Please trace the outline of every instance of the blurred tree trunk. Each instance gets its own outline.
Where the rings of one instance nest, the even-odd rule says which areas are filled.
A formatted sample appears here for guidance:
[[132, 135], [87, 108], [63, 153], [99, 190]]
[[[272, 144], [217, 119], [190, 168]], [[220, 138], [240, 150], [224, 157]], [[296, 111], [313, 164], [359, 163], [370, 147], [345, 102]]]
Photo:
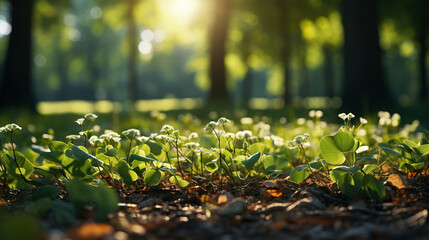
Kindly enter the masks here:
[[209, 102], [213, 103], [221, 101], [224, 102], [229, 100], [226, 82], [226, 71], [225, 67], [226, 43], [227, 34], [230, 18], [231, 8], [231, 4], [230, 0], [217, 0], [213, 2], [213, 15], [210, 32], [210, 42], [209, 53], [210, 57], [209, 75], [211, 83], [211, 86], [209, 94]]
[[10, 0], [11, 12], [11, 22], [12, 30], [9, 38], [4, 67], [3, 76], [0, 88], [0, 107], [3, 108], [12, 106], [17, 107], [23, 107], [28, 108], [32, 111], [36, 111], [35, 102], [31, 79], [31, 73], [32, 63], [31, 59], [32, 53], [32, 19], [34, 4], [34, 0]]
[[291, 30], [290, 25], [290, 11], [289, 0], [278, 0], [278, 5], [280, 17], [279, 16], [280, 22], [279, 21], [280, 30], [280, 34], [282, 39], [282, 43], [280, 51], [283, 66], [284, 88], [283, 99], [286, 104], [291, 103], [292, 99], [291, 83], [290, 58], [291, 41], [290, 30]]
[[388, 89], [382, 73], [381, 50], [379, 43], [378, 23], [377, 14], [377, 5], [378, 1], [370, 0], [363, 0], [359, 1], [353, 0], [343, 0], [342, 5], [342, 17], [344, 32], [344, 51], [345, 79], [343, 95], [343, 106], [346, 110], [360, 113], [364, 110], [373, 110], [376, 108], [385, 107], [391, 103]]
[[304, 40], [302, 31], [301, 28], [299, 33], [300, 37], [297, 42], [297, 48], [300, 49], [298, 57], [299, 61], [300, 68], [299, 77], [299, 93], [300, 97], [307, 97], [311, 94], [309, 94], [310, 90], [309, 75], [309, 70], [307, 66], [306, 59], [306, 48], [307, 48], [305, 40]]
[[243, 86], [242, 90], [243, 96], [242, 100], [245, 107], [249, 106], [249, 102], [252, 96], [252, 70], [249, 64], [249, 58], [251, 54], [250, 45], [251, 40], [250, 35], [250, 29], [247, 29], [243, 31], [243, 37], [240, 47], [241, 45], [241, 53], [245, 64], [247, 69], [245, 75], [243, 79]]
[[330, 45], [326, 44], [325, 43], [323, 47], [324, 57], [324, 66], [323, 68], [326, 87], [326, 95], [331, 98], [334, 97], [335, 87], [334, 80], [334, 76], [333, 69], [334, 71], [333, 58], [333, 51]]
[[419, 27], [418, 31], [418, 41], [420, 45], [419, 62], [420, 79], [419, 88], [419, 98], [420, 102], [425, 102], [427, 99], [427, 68], [426, 64], [427, 48], [427, 19], [428, 21], [427, 14], [427, 10], [429, 6], [427, 0], [420, 0], [418, 6], [419, 7], [418, 12], [419, 19], [418, 23]]
[[129, 92], [129, 100], [134, 104], [138, 99], [138, 75], [137, 68], [138, 46], [137, 41], [138, 37], [135, 16], [135, 12], [134, 10], [136, 6], [136, 0], [128, 0], [128, 9], [126, 17], [127, 17], [127, 23], [128, 33], [127, 37], [128, 45], [128, 70]]

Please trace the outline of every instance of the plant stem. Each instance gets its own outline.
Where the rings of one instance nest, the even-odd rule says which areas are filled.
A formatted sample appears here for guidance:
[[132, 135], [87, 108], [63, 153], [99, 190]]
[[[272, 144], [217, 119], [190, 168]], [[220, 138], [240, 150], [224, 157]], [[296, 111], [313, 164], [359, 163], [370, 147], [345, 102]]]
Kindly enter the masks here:
[[174, 146], [176, 149], [177, 163], [179, 171], [181, 174], [183, 179], [184, 175], [184, 174], [181, 168], [179, 157], [179, 150], [177, 146], [178, 146], [178, 139], [176, 138]]
[[9, 143], [12, 149], [13, 153], [14, 161], [16, 165], [16, 166], [18, 169], [21, 176], [25, 182], [29, 182], [28, 181], [22, 173], [20, 168], [17, 162], [17, 160], [14, 146], [13, 145], [13, 131], [11, 131], [10, 137], [10, 141]]
[[132, 144], [132, 142], [133, 138], [130, 139], [129, 150], [128, 151], [126, 160], [129, 165], [129, 158], [131, 150]]

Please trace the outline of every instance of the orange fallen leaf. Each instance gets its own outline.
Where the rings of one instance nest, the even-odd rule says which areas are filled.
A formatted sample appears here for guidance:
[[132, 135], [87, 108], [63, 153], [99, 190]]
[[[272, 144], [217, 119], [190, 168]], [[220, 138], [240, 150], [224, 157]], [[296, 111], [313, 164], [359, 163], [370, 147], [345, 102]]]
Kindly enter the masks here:
[[388, 182], [398, 189], [403, 189], [407, 188], [407, 186], [406, 179], [402, 176], [398, 174], [392, 174], [388, 177], [387, 182]]
[[271, 196], [275, 198], [283, 196], [283, 193], [276, 189], [267, 189], [267, 191]]
[[92, 240], [101, 239], [107, 235], [111, 235], [114, 231], [113, 227], [111, 225], [104, 223], [85, 223], [73, 229], [68, 232], [68, 236], [74, 239]]

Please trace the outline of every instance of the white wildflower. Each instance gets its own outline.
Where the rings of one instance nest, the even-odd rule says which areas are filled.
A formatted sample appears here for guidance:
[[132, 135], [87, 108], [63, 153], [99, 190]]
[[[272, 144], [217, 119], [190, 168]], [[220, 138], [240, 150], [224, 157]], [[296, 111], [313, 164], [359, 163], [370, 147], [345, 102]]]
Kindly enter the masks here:
[[80, 126], [82, 126], [84, 122], [85, 119], [84, 118], [80, 118], [76, 120], [76, 123]]
[[160, 131], [161, 134], [165, 134], [169, 135], [173, 133], [174, 129], [171, 125], [164, 125]]
[[193, 132], [189, 135], [188, 139], [192, 140], [193, 139], [197, 139], [198, 137], [198, 133], [194, 132]]
[[222, 117], [218, 119], [217, 124], [220, 125], [225, 125], [227, 123], [232, 122], [230, 120], [224, 117]]
[[215, 129], [218, 125], [219, 124], [213, 121], [211, 121], [205, 126], [204, 130], [207, 131], [211, 131]]
[[14, 123], [10, 123], [12, 124], [8, 124], [3, 127], [0, 128], [0, 132], [7, 133], [8, 133], [15, 131], [19, 131], [23, 129], [18, 125]]
[[79, 135], [70, 135], [66, 136], [66, 139], [71, 140], [77, 140], [81, 138], [81, 136]]
[[92, 113], [89, 113], [85, 115], [85, 118], [91, 121], [95, 121], [93, 120], [97, 119], [98, 116]]
[[337, 116], [340, 118], [344, 121], [347, 119], [347, 114], [343, 113], [341, 113]]
[[201, 148], [199, 144], [200, 143], [192, 142], [188, 142], [190, 143], [185, 143], [184, 147], [188, 150], [195, 153], [200, 151], [201, 149]]
[[140, 131], [136, 129], [132, 129], [134, 128], [130, 129], [129, 129], [122, 132], [123, 135], [129, 139], [133, 139], [135, 137], [140, 136]]
[[253, 119], [249, 117], [243, 117], [245, 118], [241, 118], [240, 121], [242, 125], [249, 125], [253, 124]]
[[360, 117], [360, 120], [361, 124], [366, 124], [368, 121], [364, 118]]

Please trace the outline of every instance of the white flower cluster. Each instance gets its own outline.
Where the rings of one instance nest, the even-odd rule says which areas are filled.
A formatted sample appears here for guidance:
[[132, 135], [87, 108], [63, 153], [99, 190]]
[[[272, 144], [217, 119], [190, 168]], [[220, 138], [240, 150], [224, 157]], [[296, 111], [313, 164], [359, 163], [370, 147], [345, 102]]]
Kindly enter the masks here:
[[122, 132], [122, 134], [126, 137], [131, 140], [135, 137], [140, 136], [140, 131], [136, 129], [132, 129], [134, 128], [130, 129], [129, 129]]
[[89, 113], [85, 115], [85, 118], [91, 121], [95, 121], [95, 118], [96, 120], [98, 116], [92, 113]]
[[273, 135], [272, 136], [268, 136], [264, 137], [264, 140], [270, 141], [271, 140], [274, 147], [279, 147], [283, 145], [284, 145], [284, 139], [280, 137]]
[[355, 115], [351, 113], [345, 114], [347, 113], [341, 113], [337, 116], [340, 118], [344, 121], [350, 121], [353, 117], [354, 119]]
[[169, 135], [173, 133], [174, 132], [174, 128], [170, 125], [165, 125], [161, 128], [160, 132], [161, 134], [165, 134]]
[[225, 125], [227, 123], [232, 122], [230, 120], [224, 117], [222, 117], [218, 119], [217, 124], [220, 126]]
[[319, 110], [315, 111], [317, 110], [311, 110], [309, 113], [309, 117], [313, 118], [317, 118], [319, 119], [323, 116], [323, 112]]
[[247, 139], [253, 136], [253, 133], [252, 132], [248, 130], [243, 130], [245, 131], [240, 131], [235, 134], [236, 139], [240, 140]]
[[271, 126], [270, 125], [265, 123], [261, 121], [254, 126], [256, 131], [257, 131], [259, 137], [263, 138], [263, 137], [271, 135], [270, 128], [271, 130]]
[[384, 126], [391, 126], [396, 127], [399, 125], [400, 121], [401, 118], [399, 114], [395, 113], [391, 116], [389, 112], [381, 111], [379, 112], [378, 113], [379, 121], [379, 125]]
[[297, 135], [292, 141], [288, 141], [288, 147], [292, 149], [297, 147], [304, 146], [310, 134], [306, 133], [302, 135]]
[[253, 123], [253, 119], [249, 117], [243, 117], [245, 118], [241, 118], [240, 121], [242, 125], [252, 125]]
[[100, 139], [103, 139], [107, 141], [113, 140], [115, 142], [119, 142], [121, 139], [119, 134], [111, 130], [105, 130], [104, 134], [100, 135]]
[[79, 126], [82, 126], [84, 122], [85, 119], [84, 118], [80, 118], [75, 121]]
[[12, 124], [8, 124], [3, 127], [0, 128], [0, 132], [7, 133], [9, 133], [17, 130], [18, 131], [22, 130], [22, 128], [18, 125], [14, 123], [10, 123]]
[[66, 139], [71, 140], [77, 140], [81, 138], [81, 135], [68, 135], [67, 137], [66, 135]]
[[213, 121], [211, 121], [205, 126], [204, 130], [209, 132], [214, 130], [218, 125], [218, 123]]
[[192, 132], [188, 137], [189, 140], [196, 139], [198, 138], [198, 133]]
[[185, 143], [184, 147], [188, 150], [194, 153], [197, 153], [201, 151], [202, 149], [199, 144], [200, 143], [192, 142], [188, 142], [190, 143]]
[[211, 121], [205, 126], [204, 130], [209, 132], [213, 131], [216, 127], [225, 125], [227, 123], [231, 122], [230, 120], [224, 117], [220, 117], [222, 118], [219, 118], [217, 122]]

